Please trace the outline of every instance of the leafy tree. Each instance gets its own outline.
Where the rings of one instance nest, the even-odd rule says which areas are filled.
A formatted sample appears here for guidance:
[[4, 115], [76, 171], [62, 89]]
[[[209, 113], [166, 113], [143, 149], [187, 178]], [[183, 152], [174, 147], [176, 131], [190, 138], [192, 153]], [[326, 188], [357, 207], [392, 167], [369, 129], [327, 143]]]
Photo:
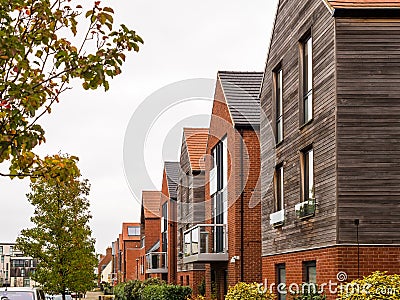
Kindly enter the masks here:
[[30, 219], [35, 224], [33, 228], [23, 230], [17, 240], [17, 247], [27, 255], [38, 259], [38, 266], [32, 278], [43, 286], [44, 290], [53, 294], [65, 294], [66, 290], [84, 293], [93, 288], [95, 276], [93, 271], [98, 262], [94, 253], [94, 240], [91, 236], [91, 230], [88, 224], [91, 217], [89, 210], [89, 202], [87, 198], [90, 189], [88, 181], [76, 179], [72, 181], [63, 182], [51, 181], [49, 182], [40, 177], [35, 183], [31, 183], [32, 192], [27, 195], [29, 201], [34, 207], [34, 216]]
[[340, 287], [339, 292], [339, 297], [336, 299], [345, 300], [374, 300], [381, 299], [396, 300], [400, 300], [400, 274], [387, 274], [387, 272], [376, 271], [368, 276], [366, 276], [361, 279], [356, 279], [351, 282], [344, 285]]
[[266, 290], [263, 286], [256, 283], [249, 283], [239, 282], [234, 286], [229, 288], [228, 292], [225, 298], [227, 300], [233, 300], [240, 299], [247, 300], [245, 299], [258, 300], [273, 300], [277, 297], [269, 291]]
[[[105, 91], [109, 89], [109, 79], [121, 73], [121, 69], [127, 51], [139, 51], [139, 44], [143, 43], [142, 39], [132, 30], [123, 25], [117, 30], [113, 30], [113, 9], [109, 7], [100, 7], [100, 1], [95, 2], [93, 8], [85, 14], [81, 5], [72, 5], [71, 0], [0, 0], [0, 163], [10, 161], [9, 174], [0, 173], [1, 176], [22, 177], [29, 176], [33, 179], [41, 177], [51, 180], [57, 177], [59, 182], [80, 175], [76, 165], [77, 157], [50, 156], [42, 159], [33, 152], [34, 147], [46, 141], [44, 131], [38, 122], [43, 115], [51, 112], [52, 106], [60, 100], [60, 95], [70, 87], [70, 81], [75, 78], [81, 80], [84, 89], [95, 89], [103, 85]], [[74, 40], [78, 39], [78, 21], [84, 14], [90, 24], [84, 31], [82, 42], [74, 44]]]

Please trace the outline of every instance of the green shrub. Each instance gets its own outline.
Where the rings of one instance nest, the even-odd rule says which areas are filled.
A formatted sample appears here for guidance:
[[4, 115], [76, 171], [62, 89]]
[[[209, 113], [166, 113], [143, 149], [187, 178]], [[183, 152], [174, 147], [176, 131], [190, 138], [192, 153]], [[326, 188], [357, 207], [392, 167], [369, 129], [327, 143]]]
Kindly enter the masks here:
[[100, 284], [100, 289], [104, 294], [105, 295], [112, 295], [113, 293], [113, 289], [110, 283], [103, 281]]
[[137, 280], [132, 280], [127, 282], [126, 281], [124, 288], [124, 292], [126, 299], [127, 300], [141, 300], [141, 292], [143, 287], [141, 286], [143, 285], [141, 281]]
[[166, 284], [165, 281], [164, 281], [159, 278], [149, 278], [144, 281], [143, 282], [142, 287], [143, 285], [143, 288], [149, 285], [161, 285]]
[[201, 282], [200, 283], [197, 287], [198, 291], [198, 294], [202, 296], [205, 296], [206, 292], [206, 282], [204, 277], [203, 277]]
[[361, 279], [357, 279], [353, 281], [346, 285], [344, 285], [339, 294], [339, 299], [344, 300], [370, 300], [381, 299], [400, 300], [400, 275], [387, 275], [386, 272], [381, 272], [377, 271], [372, 274]]
[[113, 292], [115, 296], [115, 300], [127, 300], [124, 289], [125, 285], [124, 283], [120, 283], [115, 286]]
[[247, 284], [249, 283], [238, 282], [234, 287], [230, 287], [226, 296], [224, 300], [271, 300], [275, 299], [275, 295], [264, 289], [262, 285], [255, 283]]
[[190, 287], [175, 285], [171, 285], [163, 284], [161, 285], [149, 285], [145, 287], [142, 291], [142, 300], [185, 300], [191, 295], [192, 291]]
[[310, 283], [303, 283], [301, 286], [301, 290], [297, 293], [292, 294], [292, 296], [293, 300], [325, 300], [326, 296], [323, 291], [321, 292], [316, 284]]

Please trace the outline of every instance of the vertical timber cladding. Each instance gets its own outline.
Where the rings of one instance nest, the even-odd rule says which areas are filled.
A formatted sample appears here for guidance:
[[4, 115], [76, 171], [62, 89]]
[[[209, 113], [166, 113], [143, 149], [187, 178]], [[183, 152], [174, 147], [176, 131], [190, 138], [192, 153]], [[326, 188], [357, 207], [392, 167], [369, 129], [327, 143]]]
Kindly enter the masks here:
[[[188, 278], [191, 285], [200, 276], [197, 273], [203, 274], [205, 267], [203, 263], [183, 263], [184, 250], [184, 238], [183, 234], [185, 230], [191, 228], [197, 224], [204, 222], [204, 204], [205, 190], [204, 192], [205, 178], [204, 167], [203, 162], [206, 151], [206, 146], [208, 135], [208, 128], [184, 128], [181, 150], [180, 161], [180, 170], [178, 183], [177, 206], [178, 221], [177, 225], [178, 233], [177, 231], [178, 258], [177, 267], [178, 271], [177, 275], [179, 284], [181, 277], [186, 279], [184, 281]], [[198, 286], [190, 286], [194, 289]]]
[[356, 243], [356, 231], [354, 219], [360, 219], [360, 243], [371, 244], [400, 244], [400, 82], [400, 19], [374, 19], [336, 18], [337, 62], [337, 113], [338, 123], [337, 127], [338, 141], [338, 191], [339, 243]]
[[[297, 249], [326, 246], [336, 244], [337, 235], [336, 220], [336, 148], [335, 126], [336, 128], [335, 67], [334, 18], [323, 2], [319, 0], [300, 1], [294, 0], [282, 0], [279, 7], [269, 53], [261, 96], [261, 106], [268, 119], [262, 118], [261, 134], [262, 146], [262, 225], [263, 256], [272, 255]], [[285, 220], [284, 226], [280, 228], [274, 228], [269, 223], [269, 216], [274, 210], [274, 195], [273, 184], [265, 179], [274, 170], [269, 166], [268, 145], [267, 124], [275, 122], [272, 92], [273, 85], [272, 72], [280, 63], [283, 71], [283, 127], [284, 137], [283, 141], [276, 149], [276, 163], [283, 163], [284, 171], [284, 186]], [[313, 40], [313, 93], [314, 117], [311, 123], [301, 128], [299, 112], [299, 105], [301, 98], [299, 66], [300, 62], [300, 40], [310, 29]], [[306, 220], [299, 220], [295, 214], [295, 205], [301, 201], [300, 151], [311, 144], [314, 150], [315, 162], [314, 172], [315, 178], [315, 197], [318, 204], [315, 216]]]

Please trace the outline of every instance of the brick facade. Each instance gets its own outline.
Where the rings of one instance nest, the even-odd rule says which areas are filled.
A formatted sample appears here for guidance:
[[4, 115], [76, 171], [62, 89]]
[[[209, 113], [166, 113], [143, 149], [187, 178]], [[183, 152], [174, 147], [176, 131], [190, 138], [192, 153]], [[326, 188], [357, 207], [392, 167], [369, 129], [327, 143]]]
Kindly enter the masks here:
[[192, 271], [178, 272], [177, 275], [177, 284], [184, 286], [188, 286], [192, 288], [193, 293], [193, 297], [199, 295], [199, 285], [203, 282], [201, 281], [206, 280], [206, 276], [204, 271], [200, 270], [198, 271]]
[[[317, 277], [317, 285], [325, 284], [324, 291], [326, 292], [328, 300], [332, 300], [336, 299], [335, 289], [340, 282], [337, 278], [338, 272], [346, 272], [348, 282], [358, 278], [358, 250], [357, 246], [335, 246], [314, 250], [310, 250], [278, 255], [263, 257], [262, 261], [263, 277], [263, 282], [270, 286], [277, 283], [277, 265], [281, 264], [285, 264], [286, 272], [286, 285], [295, 284], [299, 285], [305, 281], [304, 262], [316, 261]], [[369, 275], [376, 270], [386, 271], [390, 274], [398, 274], [400, 271], [400, 247], [378, 246], [360, 246], [359, 251], [360, 271], [360, 277]], [[330, 282], [332, 283], [331, 288], [328, 287]]]
[[[221, 300], [229, 286], [234, 286], [238, 281], [251, 282], [260, 282], [262, 277], [261, 262], [261, 213], [259, 176], [260, 172], [260, 150], [258, 134], [254, 129], [248, 126], [243, 128], [235, 127], [224, 95], [220, 80], [217, 80], [210, 126], [210, 133], [207, 147], [206, 182], [209, 183], [209, 171], [212, 167], [211, 155], [213, 149], [222, 138], [226, 137], [228, 150], [228, 181], [227, 185], [228, 201], [227, 221], [229, 262], [212, 262], [206, 265], [206, 275], [207, 299], [210, 299], [212, 292]], [[213, 202], [210, 195], [210, 186], [206, 183], [206, 215], [209, 223], [213, 223], [212, 218]], [[235, 256], [240, 258], [230, 263], [230, 259]]]

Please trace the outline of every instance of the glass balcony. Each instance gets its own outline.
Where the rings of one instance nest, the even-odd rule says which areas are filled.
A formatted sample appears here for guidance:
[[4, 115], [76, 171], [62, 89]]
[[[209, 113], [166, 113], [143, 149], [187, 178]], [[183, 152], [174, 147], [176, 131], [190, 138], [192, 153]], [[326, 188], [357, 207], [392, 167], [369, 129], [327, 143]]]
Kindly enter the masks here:
[[153, 274], [158, 273], [156, 274], [163, 273], [168, 273], [167, 257], [167, 253], [165, 252], [151, 252], [146, 254], [146, 273], [149, 274]]
[[228, 261], [227, 236], [226, 224], [199, 224], [184, 232], [184, 250], [183, 261], [184, 263], [199, 262], [224, 261]]

